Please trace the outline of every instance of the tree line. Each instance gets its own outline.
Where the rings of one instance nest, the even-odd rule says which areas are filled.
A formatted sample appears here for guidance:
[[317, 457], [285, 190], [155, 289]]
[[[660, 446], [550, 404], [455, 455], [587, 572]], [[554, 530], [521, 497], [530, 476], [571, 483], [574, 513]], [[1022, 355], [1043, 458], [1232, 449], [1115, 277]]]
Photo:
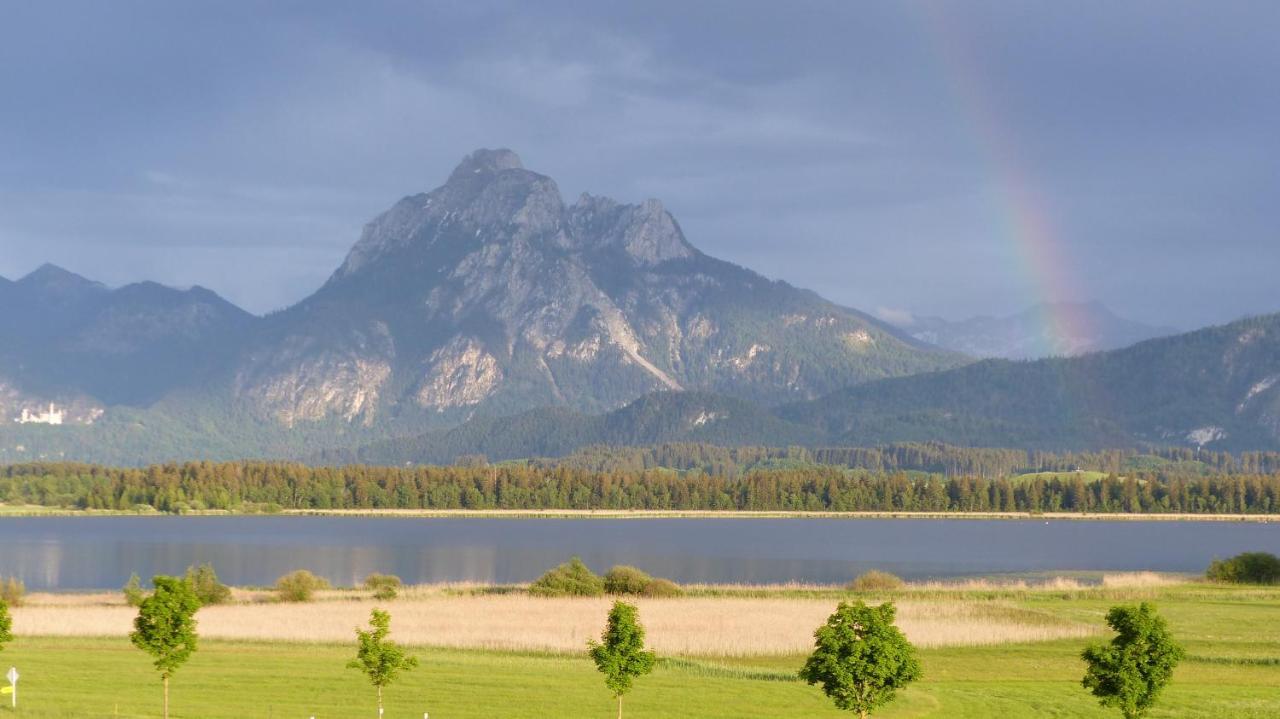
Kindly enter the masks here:
[[1280, 513], [1280, 473], [1183, 473], [1162, 468], [1131, 471], [1093, 479], [1079, 472], [1018, 478], [857, 469], [828, 465], [762, 466], [737, 476], [661, 468], [598, 470], [562, 464], [515, 463], [401, 467], [364, 466], [318, 467], [286, 462], [244, 461], [216, 463], [196, 462], [125, 468], [69, 463], [33, 463], [0, 467], [0, 502], [99, 510], [153, 508], [164, 513], [203, 510], [245, 511], [355, 509], [551, 509], [825, 511], [1236, 513]]
[[[1057, 452], [1006, 448], [962, 447], [939, 442], [906, 442], [873, 447], [810, 447], [722, 446], [699, 443], [670, 443], [648, 446], [586, 446], [562, 458], [534, 460], [542, 466], [566, 465], [599, 471], [633, 471], [660, 468], [702, 472], [715, 475], [739, 476], [757, 468], [796, 465], [827, 465], [880, 472], [922, 472], [950, 477], [970, 475], [991, 479], [1033, 472], [1069, 471], [1077, 469], [1123, 474], [1133, 471], [1160, 471], [1166, 474], [1194, 475], [1235, 473], [1246, 474], [1272, 474], [1280, 472], [1280, 452], [1245, 452], [1240, 454], [1182, 447], [1159, 447]], [[457, 458], [466, 465], [484, 461], [483, 457], [465, 456]]]

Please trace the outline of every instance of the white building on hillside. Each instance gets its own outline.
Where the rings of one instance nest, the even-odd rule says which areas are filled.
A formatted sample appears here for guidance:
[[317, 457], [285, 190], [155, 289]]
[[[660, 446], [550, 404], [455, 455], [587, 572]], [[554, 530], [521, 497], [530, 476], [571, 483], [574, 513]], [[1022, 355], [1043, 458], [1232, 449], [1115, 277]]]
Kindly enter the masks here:
[[32, 412], [29, 408], [23, 408], [20, 416], [14, 419], [15, 422], [24, 424], [29, 423], [37, 423], [55, 425], [59, 425], [63, 424], [65, 417], [65, 410], [57, 409], [54, 403], [50, 403], [47, 411]]

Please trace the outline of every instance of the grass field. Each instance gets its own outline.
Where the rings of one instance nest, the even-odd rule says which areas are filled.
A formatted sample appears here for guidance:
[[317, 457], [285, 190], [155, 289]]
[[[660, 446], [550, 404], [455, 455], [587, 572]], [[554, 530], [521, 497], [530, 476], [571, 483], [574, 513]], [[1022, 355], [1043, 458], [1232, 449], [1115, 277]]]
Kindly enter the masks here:
[[[1143, 599], [1155, 601], [1189, 654], [1152, 717], [1280, 717], [1280, 589], [1245, 589], [1137, 578], [1097, 587], [1079, 587], [1069, 581], [1027, 588], [984, 585], [911, 587], [898, 598], [909, 632], [908, 616], [964, 621], [976, 610], [980, 617], [1005, 616], [1057, 626], [1085, 626], [1101, 632], [1103, 614], [1112, 604]], [[207, 640], [172, 683], [175, 717], [376, 717], [371, 690], [357, 672], [343, 668], [354, 651], [350, 642]], [[616, 709], [584, 653], [507, 651], [420, 646], [422, 665], [389, 690], [387, 717], [416, 718], [428, 711], [433, 719], [495, 717], [611, 717]], [[878, 717], [1118, 717], [1100, 708], [1078, 683], [1083, 670], [1078, 655], [1089, 637], [1026, 642], [1015, 636], [984, 645], [938, 646], [920, 649], [925, 677]], [[626, 698], [627, 717], [840, 717], [818, 690], [794, 679], [804, 654], [786, 647], [761, 647], [726, 657], [703, 646], [673, 653]], [[0, 655], [0, 663], [21, 668], [20, 717], [153, 717], [159, 714], [159, 683], [146, 658], [122, 637], [38, 637], [22, 630], [23, 612], [54, 609], [43, 602], [15, 613], [15, 629], [23, 634]], [[812, 603], [834, 606], [837, 589], [795, 588], [719, 588], [716, 595], [669, 601], [674, 612], [683, 604], [698, 625], [714, 621], [714, 612], [798, 612]], [[565, 601], [444, 592], [386, 603], [393, 616], [393, 636], [412, 623], [398, 620], [436, 605], [454, 622], [493, 613], [496, 599], [524, 602], [532, 626], [570, 610], [592, 617], [597, 608], [591, 599], [575, 607]], [[316, 604], [280, 607], [305, 613], [316, 637], [349, 633], [356, 610], [365, 611], [364, 602], [340, 597]], [[651, 634], [657, 641], [665, 621], [656, 607], [642, 605], [641, 620], [650, 612]], [[64, 612], [95, 607], [95, 602], [62, 602]], [[414, 644], [433, 642], [426, 635], [412, 637]], [[744, 624], [720, 630], [749, 633]], [[277, 608], [271, 605], [241, 605], [248, 609]]]

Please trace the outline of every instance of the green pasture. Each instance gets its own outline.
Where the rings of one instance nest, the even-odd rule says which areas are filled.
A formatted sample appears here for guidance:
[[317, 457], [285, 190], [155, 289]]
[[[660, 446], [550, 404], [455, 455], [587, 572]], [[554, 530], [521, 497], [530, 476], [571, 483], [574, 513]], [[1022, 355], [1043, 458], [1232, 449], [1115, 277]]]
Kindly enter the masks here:
[[[1280, 715], [1280, 591], [1203, 589], [1192, 586], [1133, 590], [1130, 598], [1154, 600], [1189, 653], [1152, 717], [1261, 719]], [[192, 719], [376, 717], [373, 691], [358, 672], [344, 668], [353, 646], [206, 641], [172, 681], [173, 716]], [[421, 648], [416, 650], [423, 664], [387, 691], [387, 718], [417, 719], [429, 711], [432, 719], [520, 717], [614, 717], [615, 705], [587, 657]], [[922, 650], [925, 678], [878, 716], [968, 718], [1119, 717], [1102, 709], [1080, 686], [1082, 639], [1044, 643]], [[18, 712], [0, 708], [0, 718], [158, 717], [161, 686], [146, 657], [123, 639], [20, 638], [0, 653], [0, 666], [17, 665], [22, 674]], [[771, 656], [727, 661], [693, 658], [666, 659], [652, 675], [641, 679], [625, 701], [626, 717], [840, 717], [818, 690], [793, 679], [803, 657]], [[998, 599], [1033, 611], [1102, 625], [1103, 614], [1119, 597], [1067, 592]]]

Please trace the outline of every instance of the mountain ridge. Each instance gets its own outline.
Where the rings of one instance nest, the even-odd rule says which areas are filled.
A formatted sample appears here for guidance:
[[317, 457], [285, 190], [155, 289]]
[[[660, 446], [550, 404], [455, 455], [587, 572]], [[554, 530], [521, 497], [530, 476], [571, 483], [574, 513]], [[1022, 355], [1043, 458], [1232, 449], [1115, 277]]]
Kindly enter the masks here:
[[972, 356], [983, 358], [1027, 359], [1057, 356], [1071, 356], [1126, 347], [1144, 340], [1180, 333], [1176, 328], [1150, 325], [1120, 317], [1097, 301], [1042, 303], [1015, 314], [997, 317], [984, 315], [956, 321], [930, 316], [913, 317], [899, 326], [916, 339]]
[[10, 322], [0, 319], [0, 338], [19, 350], [0, 352], [0, 383], [10, 395], [0, 421], [11, 423], [17, 409], [65, 404], [68, 422], [91, 423], [123, 406], [150, 413], [152, 423], [184, 423], [242, 438], [237, 422], [270, 436], [291, 433], [333, 443], [355, 436], [380, 437], [454, 426], [472, 417], [512, 414], [543, 406], [565, 406], [585, 413], [615, 410], [655, 390], [714, 392], [771, 405], [818, 396], [849, 384], [961, 364], [968, 359], [921, 343], [868, 315], [704, 254], [688, 241], [677, 221], [657, 199], [629, 204], [585, 193], [567, 205], [553, 179], [524, 168], [516, 153], [503, 149], [471, 152], [435, 190], [406, 196], [369, 222], [342, 263], [316, 292], [287, 309], [256, 318], [205, 289], [174, 290], [149, 282], [113, 289], [49, 264], [0, 290]]

